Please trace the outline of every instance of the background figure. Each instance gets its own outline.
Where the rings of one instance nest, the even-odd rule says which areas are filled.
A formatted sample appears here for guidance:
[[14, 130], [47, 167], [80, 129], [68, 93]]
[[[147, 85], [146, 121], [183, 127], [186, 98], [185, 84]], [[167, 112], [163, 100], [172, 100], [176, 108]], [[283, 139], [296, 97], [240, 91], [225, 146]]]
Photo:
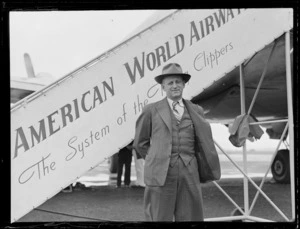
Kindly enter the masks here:
[[117, 179], [117, 187], [121, 187], [121, 181], [123, 170], [123, 166], [125, 165], [124, 183], [125, 187], [129, 187], [131, 181], [130, 179], [131, 171], [132, 153], [132, 143], [129, 144], [129, 145], [121, 149], [120, 150], [118, 154], [118, 160]]
[[139, 154], [138, 155], [134, 149], [133, 148], [132, 153], [134, 157], [136, 173], [136, 176], [137, 178], [135, 186], [131, 186], [134, 187], [145, 187], [144, 178], [144, 160]]

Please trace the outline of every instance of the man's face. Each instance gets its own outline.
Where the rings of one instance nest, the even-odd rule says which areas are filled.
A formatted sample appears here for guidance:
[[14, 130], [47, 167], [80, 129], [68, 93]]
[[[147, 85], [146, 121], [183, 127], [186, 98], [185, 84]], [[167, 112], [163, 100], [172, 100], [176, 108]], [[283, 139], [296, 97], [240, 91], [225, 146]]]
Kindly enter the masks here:
[[183, 80], [181, 76], [177, 76], [175, 75], [173, 76], [169, 76], [164, 78], [161, 85], [163, 90], [166, 92], [166, 96], [170, 99], [174, 101], [176, 100], [176, 101], [182, 98], [182, 96], [183, 90], [185, 86], [185, 82]]

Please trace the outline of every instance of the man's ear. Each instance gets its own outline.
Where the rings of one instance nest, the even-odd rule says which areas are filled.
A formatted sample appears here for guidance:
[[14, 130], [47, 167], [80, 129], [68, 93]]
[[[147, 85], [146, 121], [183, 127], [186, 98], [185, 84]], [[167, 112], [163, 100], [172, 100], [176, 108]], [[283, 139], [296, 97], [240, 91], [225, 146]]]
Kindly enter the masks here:
[[165, 91], [163, 83], [161, 85], [161, 89]]

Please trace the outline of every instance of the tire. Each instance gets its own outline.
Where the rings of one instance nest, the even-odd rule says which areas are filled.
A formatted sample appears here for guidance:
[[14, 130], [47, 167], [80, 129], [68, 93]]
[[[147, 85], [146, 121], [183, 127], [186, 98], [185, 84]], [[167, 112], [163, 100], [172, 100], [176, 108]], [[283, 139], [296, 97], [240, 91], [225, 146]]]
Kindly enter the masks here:
[[115, 154], [110, 157], [110, 164], [109, 171], [112, 173], [117, 173], [118, 159], [118, 153]]
[[272, 164], [271, 169], [274, 180], [278, 183], [280, 183], [285, 184], [290, 183], [290, 173], [289, 154], [289, 150], [279, 150]]

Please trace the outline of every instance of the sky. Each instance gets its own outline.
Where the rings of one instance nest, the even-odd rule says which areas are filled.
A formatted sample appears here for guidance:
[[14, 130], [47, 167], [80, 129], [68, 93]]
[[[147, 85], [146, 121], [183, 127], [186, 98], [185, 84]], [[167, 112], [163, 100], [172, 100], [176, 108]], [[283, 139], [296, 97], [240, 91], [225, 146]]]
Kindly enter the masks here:
[[45, 72], [51, 75], [56, 79], [60, 78], [108, 50], [118, 44], [135, 28], [154, 12], [153, 10], [117, 10], [113, 11], [43, 11], [21, 12], [10, 12], [10, 48], [11, 78], [27, 77], [24, 61], [24, 52], [30, 55], [36, 76], [40, 72]]
[[[29, 53], [34, 68], [35, 74], [44, 73], [50, 74], [55, 80], [62, 77], [118, 44], [146, 19], [156, 11], [152, 10], [116, 10], [114, 11], [54, 11], [10, 12], [10, 49], [11, 79], [27, 77], [24, 61], [24, 53]], [[236, 150], [242, 149], [233, 147], [228, 139], [229, 133], [227, 127], [219, 125], [212, 125], [213, 136], [227, 149]], [[266, 132], [260, 140], [254, 143], [248, 142], [248, 149], [256, 149], [263, 150], [276, 148], [277, 141], [269, 139]]]

